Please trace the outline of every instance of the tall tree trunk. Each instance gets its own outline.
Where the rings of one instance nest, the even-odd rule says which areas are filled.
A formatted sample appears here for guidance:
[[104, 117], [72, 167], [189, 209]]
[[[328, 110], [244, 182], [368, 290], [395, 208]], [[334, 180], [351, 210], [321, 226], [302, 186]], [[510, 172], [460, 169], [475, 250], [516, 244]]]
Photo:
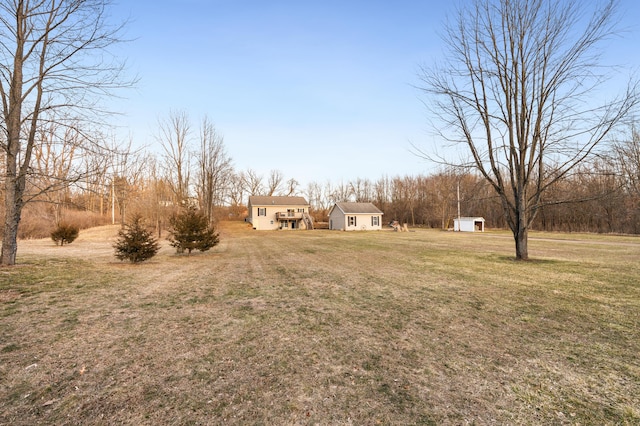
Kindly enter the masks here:
[[[4, 265], [15, 265], [18, 227], [25, 201], [26, 178], [30, 173], [35, 146], [40, 143], [36, 134], [48, 120], [65, 120], [79, 112], [82, 121], [94, 112], [98, 121], [88, 120], [91, 124], [99, 123], [103, 109], [97, 106], [100, 96], [117, 87], [127, 87], [130, 83], [121, 80], [122, 65], [108, 60], [100, 52], [119, 41], [118, 35], [122, 27], [107, 21], [109, 0], [75, 1], [21, 1], [2, 1], [2, 17], [0, 21], [0, 111], [2, 123], [0, 146], [6, 154], [5, 201], [5, 221], [0, 262]], [[41, 120], [41, 113], [48, 116], [46, 120]], [[30, 185], [30, 189], [38, 190], [37, 186]]]
[[[551, 190], [554, 184], [579, 172], [580, 164], [600, 156], [607, 157], [607, 153], [599, 148], [640, 102], [637, 82], [633, 77], [619, 95], [592, 103], [594, 94], [605, 87], [608, 65], [598, 61], [610, 39], [620, 34], [617, 27], [619, 1], [608, 0], [587, 6], [579, 1], [558, 2], [538, 0], [467, 0], [456, 12], [457, 17], [444, 27], [444, 41], [448, 53], [445, 59], [423, 73], [424, 89], [431, 99], [427, 103], [435, 119], [437, 133], [446, 141], [457, 141], [468, 150], [470, 159], [443, 163], [465, 167], [473, 167], [488, 181], [507, 205], [505, 216], [516, 242], [516, 259], [528, 260], [527, 239], [529, 228], [537, 213], [544, 193]], [[437, 154], [425, 156], [442, 165], [444, 159]], [[558, 193], [556, 202], [569, 201], [572, 197]]]
[[516, 260], [528, 260], [528, 230], [529, 226], [528, 215], [525, 191], [521, 187], [515, 199], [515, 222], [512, 228], [516, 249]]
[[5, 215], [4, 232], [2, 240], [2, 248], [0, 256], [0, 264], [5, 265], [15, 265], [16, 261], [18, 226], [20, 221], [22, 210], [24, 204], [22, 200], [22, 191], [14, 173], [11, 175], [7, 174], [5, 184]]
[[[23, 191], [20, 191], [20, 182], [21, 178], [18, 174], [18, 160], [21, 146], [20, 137], [22, 120], [21, 119], [23, 79], [22, 64], [23, 59], [24, 35], [23, 27], [19, 25], [16, 32], [17, 40], [15, 54], [13, 60], [13, 73], [9, 90], [8, 102], [3, 88], [2, 94], [4, 107], [3, 111], [7, 138], [6, 143], [5, 208], [5, 220], [0, 261], [2, 265], [15, 265], [17, 249], [17, 234], [23, 205], [22, 200]], [[23, 19], [21, 6], [17, 13], [18, 22], [21, 23]]]
[[516, 250], [516, 260], [528, 260], [528, 229], [525, 227], [520, 228], [513, 233], [515, 242]]

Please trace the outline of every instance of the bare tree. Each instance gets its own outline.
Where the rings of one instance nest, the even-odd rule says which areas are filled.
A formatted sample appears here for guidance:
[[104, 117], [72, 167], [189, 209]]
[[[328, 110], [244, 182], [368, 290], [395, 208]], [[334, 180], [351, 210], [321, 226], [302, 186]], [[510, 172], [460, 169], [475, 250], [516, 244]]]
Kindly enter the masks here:
[[634, 125], [631, 130], [629, 139], [623, 142], [616, 143], [615, 149], [615, 153], [620, 169], [624, 184], [627, 201], [626, 214], [626, 227], [625, 232], [640, 233], [640, 133]]
[[[147, 154], [140, 150], [133, 150], [133, 141], [130, 139], [125, 149], [119, 150], [115, 147], [112, 149], [110, 157], [112, 180], [111, 184], [112, 198], [111, 202], [117, 204], [118, 208], [121, 226], [124, 227], [127, 221], [128, 207], [131, 201], [136, 199], [136, 194], [145, 177], [144, 173], [146, 165], [151, 162]], [[116, 221], [113, 215], [111, 221]], [[116, 208], [114, 204], [112, 211]]]
[[384, 176], [377, 180], [373, 185], [373, 198], [374, 202], [378, 207], [384, 211], [387, 205], [391, 202], [392, 198], [392, 185], [390, 177]]
[[92, 151], [89, 155], [83, 156], [84, 181], [83, 184], [84, 206], [87, 211], [98, 211], [101, 216], [105, 211], [105, 204], [108, 185], [108, 175], [110, 155], [107, 155], [106, 149], [105, 150]]
[[198, 170], [197, 185], [196, 189], [202, 209], [210, 222], [213, 216], [213, 208], [222, 204], [227, 190], [231, 182], [233, 171], [231, 160], [226, 153], [223, 138], [217, 132], [214, 125], [205, 117], [202, 122], [200, 133], [200, 150], [197, 156]]
[[281, 187], [284, 181], [284, 177], [283, 173], [279, 170], [271, 170], [268, 178], [266, 191], [268, 196], [278, 195], [281, 191]]
[[244, 174], [241, 172], [233, 172], [230, 178], [229, 186], [229, 190], [227, 194], [228, 203], [233, 206], [240, 206], [244, 201], [245, 189], [244, 178]]
[[353, 195], [353, 188], [347, 183], [341, 182], [332, 187], [332, 191], [330, 196], [331, 204], [339, 202], [348, 202], [352, 201]]
[[617, 142], [615, 146], [615, 153], [621, 169], [621, 171], [626, 182], [627, 191], [636, 198], [640, 198], [640, 132], [634, 127], [632, 127], [630, 137], [627, 141]]
[[326, 181], [323, 185], [317, 182], [312, 182], [308, 184], [305, 194], [313, 212], [314, 220], [317, 222], [327, 221], [328, 217], [328, 210], [332, 207], [331, 200], [332, 187], [330, 181]]
[[46, 200], [53, 208], [53, 213], [55, 224], [60, 225], [63, 207], [69, 194], [69, 185], [72, 180], [72, 168], [82, 146], [82, 135], [72, 128], [66, 127], [62, 129], [62, 135], [57, 123], [53, 122], [46, 127], [42, 126], [38, 131], [38, 142], [34, 147], [33, 177], [30, 184], [34, 187], [30, 192], [34, 198], [43, 193]]
[[290, 178], [286, 183], [286, 192], [283, 194], [286, 196], [294, 196], [296, 195], [298, 191], [299, 183], [295, 178]]
[[86, 120], [99, 119], [97, 101], [112, 90], [129, 84], [122, 79], [122, 64], [116, 61], [111, 62], [108, 48], [119, 41], [121, 26], [111, 27], [106, 20], [106, 11], [110, 0], [96, 0], [56, 1], [50, 0], [22, 1], [4, 1], [0, 3], [0, 97], [2, 101], [3, 135], [0, 139], [0, 149], [5, 153], [5, 221], [0, 264], [15, 265], [17, 249], [17, 234], [23, 208], [26, 202], [25, 193], [30, 175], [34, 147], [38, 142], [37, 135], [46, 111], [47, 119], [54, 118], [60, 122], [66, 117], [81, 117]]
[[608, 0], [589, 15], [589, 5], [576, 0], [557, 2], [545, 0], [474, 0], [460, 9], [456, 20], [446, 26], [444, 38], [449, 54], [442, 66], [422, 69], [423, 89], [433, 101], [430, 105], [439, 122], [440, 135], [450, 141], [463, 144], [471, 155], [471, 162], [461, 165], [476, 168], [499, 194], [506, 220], [513, 234], [517, 259], [528, 260], [528, 231], [542, 204], [542, 196], [553, 183], [571, 173], [580, 163], [589, 158], [638, 101], [637, 89], [632, 83], [619, 98], [594, 106], [593, 93], [605, 79], [605, 75], [598, 74], [600, 43], [616, 33], [615, 22], [616, 0]]
[[245, 173], [242, 174], [243, 178], [244, 185], [245, 191], [249, 196], [263, 195], [264, 192], [263, 179], [262, 175], [258, 175], [257, 172], [249, 168]]
[[322, 200], [322, 189], [320, 184], [314, 181], [309, 183], [308, 184], [305, 193], [307, 199], [313, 209], [318, 210], [325, 208], [325, 206]]
[[191, 167], [190, 149], [191, 125], [187, 112], [181, 111], [171, 111], [166, 118], [158, 121], [159, 131], [156, 138], [162, 147], [164, 152], [164, 162], [167, 179], [171, 183], [174, 196], [174, 203], [180, 205], [188, 200], [189, 194], [190, 175]]
[[417, 178], [406, 176], [403, 178], [398, 177], [393, 179], [394, 191], [394, 202], [400, 205], [402, 214], [396, 215], [396, 219], [400, 220], [404, 223], [410, 221], [412, 226], [415, 226], [416, 222], [416, 212], [418, 197], [418, 191]]
[[453, 226], [452, 220], [456, 215], [456, 209], [457, 185], [459, 184], [460, 178], [456, 173], [455, 169], [449, 168], [430, 177], [429, 187], [431, 198], [431, 204], [438, 218], [442, 229], [447, 229]]
[[373, 195], [374, 189], [372, 183], [367, 179], [358, 178], [354, 181], [350, 182], [351, 191], [356, 202], [369, 202], [373, 199]]
[[163, 224], [167, 221], [173, 206], [173, 192], [171, 186], [163, 176], [160, 164], [160, 160], [154, 157], [150, 157], [147, 161], [148, 165], [150, 197], [148, 201], [149, 205], [147, 212], [151, 217], [155, 223], [156, 231], [159, 239], [162, 235]]

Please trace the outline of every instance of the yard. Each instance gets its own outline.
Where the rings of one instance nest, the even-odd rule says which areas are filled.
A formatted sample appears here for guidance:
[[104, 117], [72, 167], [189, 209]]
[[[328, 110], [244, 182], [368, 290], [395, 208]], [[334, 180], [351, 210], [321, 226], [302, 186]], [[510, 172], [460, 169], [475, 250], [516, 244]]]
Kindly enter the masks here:
[[177, 256], [164, 240], [160, 254], [139, 266], [116, 261], [111, 246], [118, 228], [106, 227], [86, 231], [70, 246], [57, 247], [49, 240], [21, 241], [17, 267], [0, 269], [0, 424], [120, 424], [143, 425], [170, 424], [403, 424], [526, 424], [640, 424], [640, 237], [532, 233], [530, 243], [531, 262], [513, 262], [513, 240], [508, 232], [456, 233], [424, 229], [413, 232], [252, 231], [244, 223], [222, 223], [220, 245], [205, 253]]

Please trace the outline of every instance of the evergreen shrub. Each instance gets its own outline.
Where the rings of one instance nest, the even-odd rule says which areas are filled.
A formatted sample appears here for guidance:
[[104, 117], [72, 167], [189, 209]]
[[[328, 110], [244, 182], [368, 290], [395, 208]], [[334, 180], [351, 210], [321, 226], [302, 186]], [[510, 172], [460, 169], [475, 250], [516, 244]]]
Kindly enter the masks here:
[[118, 232], [118, 238], [114, 245], [115, 253], [115, 257], [121, 260], [127, 260], [133, 263], [138, 263], [146, 260], [156, 255], [160, 247], [156, 238], [148, 231], [144, 225], [141, 215], [137, 214], [132, 217], [131, 222]]
[[168, 239], [170, 242], [171, 246], [175, 247], [178, 253], [182, 253], [186, 251], [190, 254], [194, 249], [203, 252], [208, 250], [219, 243], [219, 235], [215, 232], [215, 228], [209, 223], [209, 220], [205, 214], [191, 206], [186, 208], [180, 213], [175, 215], [170, 218], [170, 226]]

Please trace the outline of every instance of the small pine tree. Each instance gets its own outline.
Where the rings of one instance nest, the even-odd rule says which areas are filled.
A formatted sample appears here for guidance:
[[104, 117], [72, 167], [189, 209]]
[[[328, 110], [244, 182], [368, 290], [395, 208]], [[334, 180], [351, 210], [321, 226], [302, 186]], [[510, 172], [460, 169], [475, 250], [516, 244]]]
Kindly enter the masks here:
[[144, 226], [141, 215], [137, 214], [133, 216], [131, 223], [118, 232], [118, 238], [116, 242], [113, 246], [115, 250], [115, 256], [120, 260], [127, 260], [132, 263], [136, 263], [144, 261], [154, 256], [158, 251], [160, 247], [157, 240]]
[[79, 235], [79, 227], [72, 225], [60, 223], [57, 227], [51, 234], [51, 239], [58, 245], [63, 246], [65, 243], [68, 244], [72, 243]]
[[219, 243], [219, 238], [213, 227], [209, 223], [208, 219], [205, 214], [197, 210], [195, 207], [189, 206], [182, 212], [171, 217], [169, 230], [170, 234], [167, 239], [170, 241], [171, 246], [175, 247], [179, 253], [186, 251], [190, 254], [192, 250], [196, 249], [202, 252], [206, 251], [213, 247]]

